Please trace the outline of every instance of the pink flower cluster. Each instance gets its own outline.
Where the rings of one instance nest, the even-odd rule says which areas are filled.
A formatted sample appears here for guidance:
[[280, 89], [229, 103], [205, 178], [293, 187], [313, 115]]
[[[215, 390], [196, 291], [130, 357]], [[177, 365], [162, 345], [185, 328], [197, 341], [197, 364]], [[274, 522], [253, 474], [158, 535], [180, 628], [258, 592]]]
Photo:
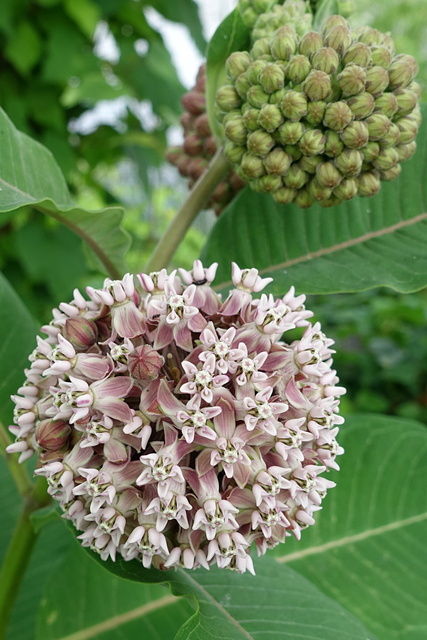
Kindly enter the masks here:
[[[335, 484], [323, 476], [330, 468], [339, 469], [335, 459], [344, 450], [337, 444], [339, 396], [344, 392], [332, 367], [331, 344], [304, 306], [305, 296], [296, 296], [293, 287], [282, 299], [263, 294], [253, 299], [272, 279], [260, 277], [256, 269], [243, 270], [233, 263], [232, 276], [234, 287], [223, 302], [211, 286], [218, 265], [205, 268], [197, 259], [192, 269], [125, 276], [121, 281], [106, 280], [102, 289], [87, 288], [88, 301], [75, 289], [73, 301], [59, 305], [50, 324], [41, 328], [47, 338], [38, 338], [24, 384], [13, 398], [16, 406], [15, 425], [9, 428], [17, 439], [7, 450], [20, 453], [21, 462], [37, 451], [40, 463], [35, 473], [47, 477], [48, 490], [81, 533], [81, 543], [113, 561], [118, 551], [127, 560], [138, 558], [145, 567], [208, 567], [216, 563], [219, 567], [254, 572], [249, 549], [255, 546], [259, 555], [312, 524], [326, 491]], [[289, 343], [282, 341], [283, 333], [300, 326], [302, 337]]]

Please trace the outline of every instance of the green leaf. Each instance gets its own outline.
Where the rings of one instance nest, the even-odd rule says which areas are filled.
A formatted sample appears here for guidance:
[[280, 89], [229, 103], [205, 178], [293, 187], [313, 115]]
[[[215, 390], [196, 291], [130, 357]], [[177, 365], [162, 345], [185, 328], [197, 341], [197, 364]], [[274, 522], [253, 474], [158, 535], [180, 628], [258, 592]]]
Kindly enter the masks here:
[[153, 0], [150, 4], [167, 19], [175, 22], [184, 24], [188, 29], [196, 45], [204, 55], [206, 47], [206, 42], [204, 37], [200, 20], [198, 7], [194, 0], [181, 0], [178, 4], [169, 0]]
[[242, 267], [255, 267], [261, 270], [262, 275], [275, 277], [271, 290], [281, 295], [293, 284], [299, 292], [320, 293], [360, 291], [379, 286], [387, 286], [402, 292], [414, 291], [427, 286], [427, 184], [425, 178], [427, 171], [427, 112], [424, 107], [424, 122], [420, 129], [417, 154], [403, 166], [401, 176], [392, 182], [384, 182], [379, 193], [373, 198], [355, 198], [336, 207], [324, 209], [316, 205], [305, 211], [294, 205], [277, 205], [269, 194], [258, 194], [247, 188], [236, 198], [218, 220], [202, 253], [202, 260], [207, 262], [220, 261], [220, 266], [216, 280], [218, 289], [229, 285], [230, 261], [235, 261]]
[[90, 39], [92, 39], [95, 29], [101, 17], [101, 9], [89, 0], [65, 0], [64, 4], [64, 8], [66, 12], [79, 27], [84, 34]]
[[54, 505], [50, 504], [49, 506], [43, 507], [35, 511], [30, 514], [30, 520], [33, 528], [36, 533], [39, 533], [45, 526], [51, 522], [57, 521], [61, 514], [58, 510]]
[[125, 270], [124, 256], [129, 244], [129, 237], [120, 227], [123, 215], [122, 210], [117, 207], [96, 211], [87, 211], [75, 206], [63, 176], [51, 153], [43, 146], [17, 130], [5, 113], [0, 108], [0, 138], [2, 150], [0, 157], [0, 212], [6, 212], [30, 205], [64, 224], [84, 240], [96, 256], [104, 271], [115, 277], [120, 277]]
[[340, 13], [339, 12], [338, 0], [324, 0], [319, 2], [315, 12], [314, 24], [313, 25], [313, 30], [317, 31], [321, 31], [321, 26], [324, 20], [330, 16]]
[[274, 550], [277, 559], [286, 566], [291, 566], [315, 584], [326, 594], [334, 598], [355, 615], [382, 640], [425, 640], [427, 625], [427, 575], [425, 569], [427, 565], [427, 495], [425, 483], [425, 462], [427, 455], [427, 429], [419, 423], [407, 420], [375, 415], [351, 417], [343, 428], [340, 441], [347, 453], [340, 459], [341, 471], [330, 473], [337, 485], [329, 494], [316, 524], [304, 533], [299, 543], [292, 540]]
[[227, 58], [233, 51], [247, 50], [250, 45], [250, 29], [244, 24], [239, 10], [236, 8], [224, 19], [215, 32], [209, 44], [207, 54], [206, 107], [209, 119], [211, 129], [217, 137], [222, 138], [221, 126], [217, 121], [214, 114], [214, 110], [215, 96], [218, 89], [221, 85], [226, 83], [225, 64]]
[[13, 38], [10, 39], [5, 50], [5, 55], [12, 63], [20, 73], [26, 76], [38, 61], [42, 52], [42, 45], [37, 31], [27, 22], [22, 22], [16, 29]]
[[4, 276], [0, 273], [0, 330], [2, 338], [0, 342], [0, 421], [6, 426], [12, 421], [13, 406], [9, 395], [16, 393], [17, 389], [23, 382], [23, 372], [28, 363], [28, 356], [35, 347], [35, 337], [37, 328], [33, 318]]

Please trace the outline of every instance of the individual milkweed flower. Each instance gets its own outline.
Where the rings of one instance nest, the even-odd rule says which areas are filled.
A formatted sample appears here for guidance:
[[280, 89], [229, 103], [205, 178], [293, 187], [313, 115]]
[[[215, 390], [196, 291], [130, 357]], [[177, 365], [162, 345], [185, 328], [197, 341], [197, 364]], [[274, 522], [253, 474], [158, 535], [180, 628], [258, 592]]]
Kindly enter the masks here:
[[[224, 301], [211, 287], [218, 265], [205, 268], [198, 259], [191, 270], [139, 274], [135, 283], [127, 274], [122, 281], [106, 280], [103, 289], [88, 289], [89, 301], [76, 290], [71, 303], [61, 303], [53, 313], [53, 320], [42, 329], [48, 338], [38, 338], [23, 385], [12, 398], [15, 404], [15, 424], [9, 428], [16, 439], [7, 452], [20, 454], [20, 462], [38, 452], [38, 466], [35, 473], [47, 478], [48, 492], [79, 531], [80, 542], [104, 558], [138, 560], [146, 567], [208, 568], [212, 565], [241, 572], [254, 570], [251, 555], [254, 547], [260, 555], [292, 535], [299, 539], [304, 528], [313, 525], [324, 496], [333, 485], [326, 477], [328, 469], [338, 469], [337, 458], [343, 451], [336, 439], [343, 420], [339, 415], [339, 399], [343, 392], [333, 367], [332, 341], [323, 334], [319, 323], [311, 324], [304, 296], [297, 296], [293, 287], [280, 299], [263, 291], [272, 278], [262, 278], [257, 270], [232, 265], [233, 287]], [[299, 327], [301, 338], [288, 341], [288, 331]]]

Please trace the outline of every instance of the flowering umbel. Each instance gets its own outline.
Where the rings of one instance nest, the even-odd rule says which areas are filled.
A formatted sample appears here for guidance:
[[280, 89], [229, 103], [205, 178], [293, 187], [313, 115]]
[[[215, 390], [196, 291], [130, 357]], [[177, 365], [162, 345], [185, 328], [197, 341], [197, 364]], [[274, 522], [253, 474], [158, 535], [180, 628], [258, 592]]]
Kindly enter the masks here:
[[[353, 30], [341, 15], [332, 15], [324, 22], [320, 33], [310, 30], [311, 14], [305, 13], [305, 3], [298, 0], [287, 0], [283, 5], [276, 5], [257, 16], [252, 25], [252, 47], [250, 51], [235, 51], [226, 61], [227, 83], [219, 88], [216, 97], [216, 115], [223, 126], [226, 156], [240, 177], [246, 180], [256, 192], [269, 192], [278, 203], [287, 204], [292, 202], [305, 209], [316, 202], [325, 207], [333, 206], [357, 196], [372, 196], [378, 192], [382, 181], [392, 181], [401, 171], [401, 163], [414, 155], [421, 115], [419, 108], [420, 87], [414, 80], [418, 65], [412, 55], [396, 54], [391, 36], [369, 27], [360, 27]], [[264, 7], [267, 3], [256, 3], [252, 0], [253, 6]]]
[[[260, 292], [272, 279], [260, 277], [256, 269], [241, 269], [233, 263], [232, 280], [234, 285], [225, 301], [211, 288], [218, 264], [205, 268], [197, 259], [192, 269], [125, 276], [121, 281], [106, 280], [103, 289], [87, 288], [88, 301], [75, 289], [73, 300], [54, 309], [51, 323], [41, 328], [46, 337], [38, 337], [24, 384], [15, 396], [15, 425], [9, 428], [17, 440], [7, 448], [9, 453], [20, 452], [20, 462], [38, 453], [37, 475], [46, 476], [49, 494], [59, 502], [65, 517], [74, 523], [83, 545], [114, 561], [118, 552], [125, 560], [138, 559], [147, 567], [169, 568], [178, 564], [190, 569], [214, 564], [241, 572], [254, 570], [250, 552], [255, 547], [260, 555], [312, 524], [328, 489], [335, 484], [324, 477], [327, 470], [339, 468], [335, 458], [344, 450], [337, 444], [339, 396], [344, 392], [332, 367], [332, 341], [323, 334], [319, 323], [310, 324], [312, 313], [304, 308], [305, 296], [296, 296], [293, 287], [280, 299]], [[299, 327], [302, 338], [286, 342], [286, 332]]]

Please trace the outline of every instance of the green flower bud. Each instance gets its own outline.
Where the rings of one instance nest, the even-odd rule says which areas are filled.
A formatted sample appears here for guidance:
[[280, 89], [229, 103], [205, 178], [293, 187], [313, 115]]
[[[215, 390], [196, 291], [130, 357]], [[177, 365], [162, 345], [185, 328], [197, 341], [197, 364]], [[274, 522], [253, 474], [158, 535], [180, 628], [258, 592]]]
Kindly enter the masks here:
[[345, 128], [343, 132], [340, 133], [340, 137], [345, 146], [351, 149], [360, 149], [366, 145], [369, 139], [369, 131], [367, 126], [364, 122], [358, 121], [354, 121]]
[[298, 49], [299, 49], [299, 53], [309, 58], [320, 49], [323, 45], [323, 41], [322, 37], [319, 33], [311, 31], [307, 33], [301, 38]]
[[413, 141], [411, 143], [405, 144], [400, 144], [396, 146], [396, 149], [399, 155], [399, 161], [401, 162], [410, 159], [414, 154], [416, 150], [416, 143], [417, 142]]
[[315, 177], [308, 185], [307, 189], [309, 193], [315, 201], [319, 201], [328, 199], [332, 194], [333, 189], [328, 187], [322, 186]]
[[323, 101], [316, 101], [314, 102], [309, 102], [307, 108], [307, 113], [305, 119], [309, 124], [314, 125], [318, 125], [323, 121], [325, 113], [326, 108], [327, 104]]
[[237, 118], [241, 118], [242, 112], [240, 109], [236, 109], [224, 114], [223, 119], [222, 121], [224, 126], [229, 122], [232, 121]]
[[247, 131], [242, 117], [235, 117], [235, 118], [227, 122], [224, 128], [224, 132], [226, 137], [237, 145], [241, 145], [245, 144], [247, 136]]
[[380, 147], [378, 143], [373, 141], [369, 141], [367, 144], [361, 151], [363, 155], [364, 159], [364, 161], [370, 163], [377, 158], [378, 155], [380, 151]]
[[287, 174], [291, 165], [292, 161], [291, 156], [281, 149], [275, 147], [266, 157], [263, 161], [265, 170], [268, 174], [279, 175], [283, 175]]
[[291, 157], [294, 162], [298, 162], [301, 158], [302, 157], [302, 153], [299, 147], [299, 145], [291, 145], [287, 144], [289, 145], [285, 145], [284, 149]]
[[304, 94], [296, 91], [291, 90], [286, 92], [280, 104], [280, 107], [284, 116], [292, 121], [298, 121], [307, 114], [307, 102], [306, 98]]
[[227, 112], [240, 107], [241, 103], [241, 99], [236, 90], [232, 85], [224, 85], [217, 90], [216, 97], [216, 102], [221, 110]]
[[353, 63], [361, 67], [366, 69], [371, 65], [372, 57], [371, 48], [367, 45], [360, 42], [356, 42], [349, 47], [343, 58], [343, 61], [345, 65]]
[[325, 144], [325, 137], [322, 131], [316, 129], [311, 130], [307, 130], [303, 135], [300, 140], [299, 145], [301, 151], [304, 156], [313, 156], [322, 154], [324, 150]]
[[244, 111], [243, 116], [243, 121], [246, 128], [250, 131], [255, 131], [259, 129], [258, 118], [260, 111], [258, 108], [249, 107]]
[[284, 26], [276, 31], [270, 45], [271, 54], [275, 60], [288, 61], [292, 55], [295, 54], [297, 47], [297, 37], [295, 31], [289, 26]]
[[358, 181], [358, 195], [362, 197], [370, 197], [375, 195], [380, 189], [381, 185], [379, 175], [377, 171], [370, 171], [360, 174]]
[[384, 181], [391, 181], [398, 177], [400, 174], [402, 169], [401, 168], [400, 164], [395, 165], [389, 169], [384, 171], [380, 171], [380, 179]]
[[256, 40], [250, 52], [251, 56], [254, 60], [266, 55], [268, 56], [271, 54], [270, 47], [270, 39], [266, 37], [260, 38]]
[[421, 98], [422, 92], [421, 86], [416, 82], [412, 82], [407, 88], [413, 91], [419, 100]]
[[411, 83], [418, 71], [418, 64], [413, 56], [401, 54], [395, 57], [389, 68], [390, 89], [394, 89], [402, 87], [406, 87]]
[[232, 79], [235, 79], [243, 73], [244, 73], [251, 63], [251, 59], [249, 53], [245, 51], [236, 52], [238, 51], [234, 52], [227, 58], [225, 66], [227, 75]]
[[361, 170], [364, 159], [363, 153], [359, 150], [345, 149], [340, 155], [335, 158], [335, 164], [336, 166], [344, 177], [353, 177], [358, 176]]
[[310, 193], [309, 193], [308, 189], [300, 189], [297, 193], [294, 199], [294, 203], [301, 208], [306, 209], [310, 207], [314, 204], [314, 200]]
[[337, 197], [341, 201], [349, 200], [356, 196], [358, 192], [358, 183], [357, 179], [353, 178], [344, 178], [340, 184], [333, 190], [333, 195]]
[[234, 85], [236, 90], [238, 94], [242, 99], [242, 100], [246, 100], [247, 93], [251, 85], [246, 74], [247, 73], [241, 73], [237, 78]]
[[335, 157], [342, 153], [344, 146], [343, 142], [342, 142], [338, 133], [334, 131], [330, 130], [325, 133], [325, 148], [324, 153], [329, 157]]
[[247, 138], [247, 145], [250, 152], [257, 156], [261, 157], [265, 157], [271, 150], [274, 146], [274, 140], [270, 134], [261, 130], [257, 130], [249, 134]]
[[331, 197], [318, 203], [322, 208], [329, 208], [338, 206], [342, 201], [338, 198], [336, 196], [332, 195]]
[[366, 74], [365, 70], [361, 67], [353, 63], [349, 63], [337, 77], [338, 84], [344, 96], [355, 96], [360, 94], [365, 91]]
[[389, 131], [379, 142], [380, 148], [395, 147], [400, 141], [400, 131], [398, 127], [395, 123], [392, 123]]
[[328, 30], [324, 37], [324, 42], [326, 46], [332, 48], [341, 55], [350, 47], [353, 42], [351, 32], [348, 26], [341, 25], [337, 25]]
[[321, 47], [312, 57], [311, 62], [314, 69], [322, 71], [328, 74], [334, 74], [338, 68], [340, 63], [340, 59], [337, 53], [333, 48], [327, 47]]
[[300, 54], [292, 56], [287, 66], [286, 71], [286, 77], [294, 84], [298, 84], [304, 81], [311, 69], [310, 60], [305, 56]]
[[383, 34], [379, 31], [371, 27], [366, 26], [362, 26], [354, 30], [354, 34], [360, 42], [364, 43], [371, 47], [375, 45], [383, 45]]
[[284, 87], [285, 75], [283, 70], [280, 65], [273, 63], [269, 63], [263, 68], [259, 74], [258, 79], [261, 86], [266, 93], [270, 94]]
[[322, 156], [318, 155], [316, 156], [304, 156], [300, 159], [299, 164], [300, 168], [304, 171], [313, 175], [316, 171], [317, 166], [322, 160]]
[[259, 111], [258, 120], [258, 124], [264, 129], [270, 133], [274, 131], [283, 123], [284, 119], [281, 111], [279, 107], [276, 105], [265, 104]]
[[242, 158], [246, 151], [246, 147], [237, 145], [231, 141], [227, 141], [224, 146], [224, 153], [228, 161], [232, 164], [236, 165], [240, 163]]
[[313, 70], [307, 77], [302, 86], [305, 93], [310, 101], [317, 101], [326, 100], [330, 95], [332, 91], [331, 79], [329, 75], [321, 71]]
[[396, 96], [392, 93], [386, 92], [388, 93], [384, 93], [375, 99], [375, 111], [381, 113], [390, 119], [394, 116], [397, 111], [398, 107]]
[[396, 116], [399, 117], [405, 116], [411, 113], [417, 105], [418, 101], [417, 94], [416, 96], [415, 92], [408, 88], [401, 88], [394, 91], [398, 107], [396, 112]]
[[304, 132], [304, 125], [300, 122], [287, 121], [282, 125], [280, 126], [278, 132], [280, 141], [285, 145], [294, 145], [298, 143]]
[[260, 85], [254, 85], [250, 87], [247, 93], [247, 100], [250, 105], [255, 108], [260, 108], [269, 102], [269, 95], [265, 92], [263, 90]]
[[334, 102], [328, 105], [325, 112], [325, 116], [323, 122], [324, 126], [330, 129], [338, 132], [343, 130], [353, 119], [353, 114], [351, 108], [343, 101], [337, 101], [339, 102]]
[[377, 141], [386, 136], [390, 129], [391, 125], [391, 121], [384, 115], [380, 113], [374, 113], [364, 121], [368, 128], [370, 141], [371, 140]]
[[251, 182], [251, 186], [255, 191], [263, 193], [270, 192], [274, 192], [283, 186], [281, 177], [277, 175], [265, 175]]
[[419, 126], [416, 120], [412, 116], [405, 116], [399, 119], [394, 123], [398, 126], [400, 133], [400, 144], [407, 144], [414, 141], [417, 135]]
[[417, 104], [413, 111], [410, 115], [411, 118], [416, 122], [419, 127], [422, 121], [422, 116], [419, 104]]
[[389, 147], [384, 149], [381, 149], [376, 159], [372, 163], [375, 168], [381, 171], [385, 171], [395, 166], [399, 161], [399, 155], [397, 151], [393, 147]]
[[258, 77], [260, 73], [263, 69], [268, 63], [262, 60], [257, 60], [252, 62], [248, 68], [246, 72], [246, 76], [251, 85], [258, 85]]
[[309, 178], [309, 175], [300, 168], [295, 162], [291, 166], [287, 174], [283, 177], [283, 181], [286, 186], [292, 189], [301, 189], [305, 185]]
[[261, 158], [251, 153], [245, 153], [242, 158], [240, 164], [240, 173], [245, 179], [250, 180], [261, 177], [265, 173], [264, 168], [263, 162]]
[[337, 26], [345, 26], [348, 30], [349, 26], [347, 20], [343, 16], [335, 14], [330, 16], [323, 21], [321, 31], [322, 31], [322, 35], [326, 35], [329, 30]]
[[365, 87], [367, 92], [371, 93], [375, 98], [382, 94], [389, 85], [389, 75], [387, 71], [382, 67], [378, 66], [373, 66], [367, 70], [366, 75], [366, 82]]
[[336, 167], [333, 162], [328, 161], [319, 163], [316, 169], [316, 178], [318, 182], [321, 186], [328, 187], [332, 189], [336, 187], [342, 180], [342, 176], [340, 172]]
[[377, 65], [388, 69], [391, 63], [392, 59], [392, 52], [386, 46], [382, 45], [378, 45], [373, 47], [372, 47], [371, 51], [372, 55], [372, 61], [374, 65]]
[[250, 7], [245, 10], [241, 12], [241, 16], [244, 23], [248, 28], [252, 28], [257, 20], [258, 19], [258, 15], [256, 11], [252, 8]]
[[296, 195], [297, 191], [293, 189], [286, 187], [282, 187], [276, 191], [272, 193], [272, 196], [275, 201], [280, 204], [290, 204], [294, 199]]
[[351, 110], [354, 118], [358, 120], [367, 118], [374, 110], [375, 106], [375, 99], [370, 93], [364, 92], [347, 100], [347, 104]]

